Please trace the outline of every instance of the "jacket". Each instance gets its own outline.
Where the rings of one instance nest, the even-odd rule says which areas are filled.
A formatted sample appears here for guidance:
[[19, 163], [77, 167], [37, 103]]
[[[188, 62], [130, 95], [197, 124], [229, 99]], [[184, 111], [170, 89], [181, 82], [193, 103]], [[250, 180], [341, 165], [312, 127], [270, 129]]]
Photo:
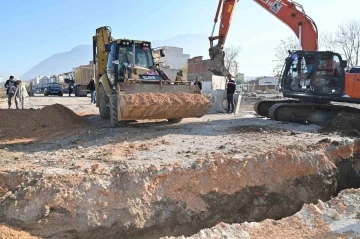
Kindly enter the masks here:
[[197, 83], [195, 81], [194, 85], [197, 85], [199, 88], [201, 92], [202, 89], [202, 84], [199, 80]]
[[28, 93], [27, 92], [26, 85], [24, 83], [20, 83], [19, 85], [18, 83], [17, 90], [16, 88], [15, 94], [14, 96], [21, 99], [28, 97], [29, 97]]
[[[8, 96], [9, 92], [9, 88], [10, 90], [9, 83], [10, 85], [10, 80], [8, 79], [5, 83], [4, 87], [8, 89], [6, 89], [6, 93]], [[13, 81], [15, 88], [17, 85], [18, 84], [14, 81], [16, 80]], [[15, 90], [14, 91], [15, 93]]]
[[93, 80], [91, 80], [88, 85], [87, 88], [88, 89], [91, 91], [95, 91], [95, 84]]
[[228, 81], [227, 86], [227, 94], [234, 94], [236, 89], [236, 83], [235, 81], [231, 79], [231, 80]]

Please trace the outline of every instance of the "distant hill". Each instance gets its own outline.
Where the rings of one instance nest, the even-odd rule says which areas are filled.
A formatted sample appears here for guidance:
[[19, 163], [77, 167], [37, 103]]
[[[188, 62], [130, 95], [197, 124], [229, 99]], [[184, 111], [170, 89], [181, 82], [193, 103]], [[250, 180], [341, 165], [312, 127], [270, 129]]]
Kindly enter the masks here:
[[[80, 65], [88, 64], [91, 59], [92, 61], [92, 45], [80, 45], [75, 47], [68, 52], [58, 53], [50, 57], [45, 59], [26, 72], [19, 77], [25, 80], [34, 78], [40, 75], [44, 76], [57, 74], [65, 72], [71, 71], [73, 67], [76, 67]], [[202, 55], [206, 58], [208, 58], [208, 50], [209, 46], [207, 36], [198, 34], [182, 34], [174, 37], [170, 39], [162, 40], [153, 40], [152, 43], [153, 47], [166, 46], [173, 46], [180, 47], [184, 49], [184, 54], [190, 54], [191, 57]]]
[[34, 78], [40, 75], [44, 76], [57, 74], [69, 71], [71, 71], [73, 67], [76, 67], [80, 65], [88, 64], [92, 57], [92, 45], [79, 45], [70, 50], [71, 51], [56, 54], [42, 61], [26, 72], [20, 76], [20, 79], [25, 79], [23, 80], [30, 79]]

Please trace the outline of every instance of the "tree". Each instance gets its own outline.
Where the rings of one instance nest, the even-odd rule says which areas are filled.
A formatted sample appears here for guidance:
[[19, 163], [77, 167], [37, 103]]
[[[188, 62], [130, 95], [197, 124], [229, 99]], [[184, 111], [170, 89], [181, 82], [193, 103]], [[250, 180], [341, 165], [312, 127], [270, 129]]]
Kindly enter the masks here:
[[335, 34], [336, 38], [334, 42], [339, 49], [341, 49], [345, 58], [348, 62], [348, 66], [350, 67], [354, 65], [358, 65], [359, 63], [360, 45], [360, 21], [350, 20], [348, 22], [344, 24], [339, 26], [339, 28], [336, 32]]
[[336, 52], [337, 50], [337, 46], [336, 46], [334, 33], [329, 32], [325, 32], [321, 34], [320, 33], [319, 40], [319, 49], [322, 48], [322, 50], [329, 51], [331, 51]]
[[288, 56], [289, 55], [288, 51], [291, 50], [299, 49], [299, 42], [297, 38], [293, 37], [289, 37], [281, 41], [280, 44], [275, 49], [275, 59], [272, 61], [276, 63], [276, 64], [273, 70], [273, 74], [276, 75], [280, 74], [284, 64], [285, 60]]
[[238, 56], [241, 51], [241, 47], [239, 46], [230, 46], [225, 48], [224, 49], [225, 55], [224, 64], [225, 62], [225, 67], [234, 75], [236, 75], [238, 72], [238, 62], [236, 61]]

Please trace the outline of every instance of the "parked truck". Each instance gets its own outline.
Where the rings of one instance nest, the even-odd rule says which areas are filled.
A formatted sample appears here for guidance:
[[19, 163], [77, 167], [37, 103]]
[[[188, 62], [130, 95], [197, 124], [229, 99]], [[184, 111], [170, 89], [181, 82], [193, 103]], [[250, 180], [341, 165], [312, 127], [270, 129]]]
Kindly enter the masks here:
[[90, 81], [93, 76], [94, 78], [94, 66], [91, 61], [89, 64], [90, 65], [82, 65], [74, 69], [75, 75], [74, 91], [75, 96], [80, 97], [86, 97], [88, 92], [87, 87], [87, 86]]

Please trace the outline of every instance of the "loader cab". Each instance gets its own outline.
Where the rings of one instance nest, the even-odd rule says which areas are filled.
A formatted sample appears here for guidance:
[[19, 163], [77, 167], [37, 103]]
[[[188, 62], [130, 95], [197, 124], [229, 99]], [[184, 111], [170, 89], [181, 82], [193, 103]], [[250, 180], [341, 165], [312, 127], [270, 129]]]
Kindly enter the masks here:
[[150, 42], [144, 41], [138, 41], [123, 39], [119, 40], [116, 40], [105, 46], [105, 50], [108, 54], [107, 69], [107, 75], [112, 85], [116, 82], [123, 82], [127, 75], [129, 78], [135, 66], [138, 74], [142, 74], [148, 71], [153, 68], [154, 64], [154, 60], [152, 55], [151, 46]]
[[345, 71], [346, 61], [343, 61], [341, 56], [337, 53], [326, 51], [296, 51], [291, 53], [287, 59], [286, 58], [284, 69], [281, 80], [281, 86], [284, 94], [289, 93], [293, 95], [340, 95], [344, 92], [345, 80]]

